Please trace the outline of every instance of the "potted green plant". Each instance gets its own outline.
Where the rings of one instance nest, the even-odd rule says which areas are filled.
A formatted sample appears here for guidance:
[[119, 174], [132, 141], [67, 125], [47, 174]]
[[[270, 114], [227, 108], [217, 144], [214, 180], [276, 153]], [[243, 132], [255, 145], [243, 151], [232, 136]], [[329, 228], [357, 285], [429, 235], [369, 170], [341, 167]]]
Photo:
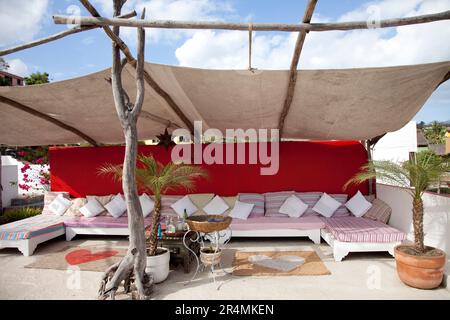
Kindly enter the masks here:
[[352, 183], [361, 183], [369, 179], [378, 178], [382, 181], [393, 185], [403, 187], [412, 196], [412, 217], [414, 233], [414, 245], [401, 244], [395, 248], [395, 256], [398, 275], [403, 282], [408, 285], [416, 288], [425, 289], [430, 289], [438, 287], [441, 283], [443, 278], [443, 272], [446, 260], [445, 254], [442, 250], [424, 245], [424, 234], [423, 221], [424, 209], [422, 197], [427, 188], [449, 169], [449, 162], [444, 158], [438, 156], [431, 152], [426, 151], [418, 153], [415, 160], [409, 160], [400, 164], [389, 161], [373, 161], [362, 167], [360, 172], [348, 181], [345, 187]]
[[[141, 190], [153, 194], [155, 203], [151, 223], [145, 230], [147, 243], [147, 263], [146, 272], [153, 274], [155, 283], [161, 282], [165, 280], [169, 273], [169, 266], [170, 254], [168, 250], [158, 246], [158, 228], [161, 218], [161, 195], [174, 190], [182, 188], [188, 192], [194, 190], [194, 183], [196, 179], [207, 177], [207, 172], [202, 167], [180, 163], [178, 164], [171, 162], [165, 165], [159, 162], [152, 156], [139, 155], [138, 160], [139, 164], [136, 169], [136, 180], [138, 185]], [[122, 165], [116, 165], [109, 164], [102, 166], [99, 170], [100, 174], [112, 175], [116, 179], [122, 179]]]

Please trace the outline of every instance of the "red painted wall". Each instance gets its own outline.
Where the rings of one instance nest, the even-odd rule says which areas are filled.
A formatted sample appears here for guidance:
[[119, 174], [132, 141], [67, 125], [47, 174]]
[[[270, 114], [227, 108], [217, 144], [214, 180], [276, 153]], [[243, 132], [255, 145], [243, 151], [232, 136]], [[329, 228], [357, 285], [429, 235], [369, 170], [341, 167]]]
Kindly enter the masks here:
[[[329, 142], [306, 142], [280, 142], [280, 151], [279, 170], [277, 174], [272, 176], [260, 176], [260, 164], [223, 164], [203, 165], [209, 173], [209, 180], [198, 181], [195, 193], [213, 193], [226, 196], [235, 195], [239, 192], [262, 192], [291, 190], [300, 191], [321, 191], [329, 193], [343, 193], [342, 187], [349, 178], [354, 175], [363, 164], [367, 162], [367, 154], [363, 146], [358, 142], [349, 141]], [[74, 198], [89, 195], [101, 195], [121, 192], [121, 184], [112, 182], [111, 178], [97, 175], [98, 168], [105, 163], [119, 164], [123, 162], [124, 150], [123, 146], [113, 146], [109, 147], [56, 147], [50, 149], [51, 186], [53, 191], [68, 191]], [[140, 146], [139, 152], [143, 154], [152, 154], [160, 161], [164, 163], [169, 162], [171, 153], [160, 146]], [[364, 194], [368, 194], [368, 183], [357, 186], [352, 186], [345, 192], [352, 195], [359, 189]], [[184, 194], [183, 189], [172, 194]], [[250, 146], [246, 144], [246, 151]]]

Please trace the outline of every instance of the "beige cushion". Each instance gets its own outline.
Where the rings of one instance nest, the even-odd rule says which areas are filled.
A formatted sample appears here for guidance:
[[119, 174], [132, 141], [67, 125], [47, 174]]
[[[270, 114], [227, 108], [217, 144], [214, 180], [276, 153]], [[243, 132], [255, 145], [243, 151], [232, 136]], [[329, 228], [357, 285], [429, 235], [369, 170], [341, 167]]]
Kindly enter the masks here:
[[85, 198], [76, 198], [71, 200], [72, 204], [66, 212], [65, 215], [68, 216], [72, 216], [77, 217], [82, 216], [82, 213], [78, 210], [82, 207], [87, 204], [87, 199]]
[[221, 197], [227, 204], [230, 207], [221, 215], [227, 216], [229, 215], [232, 209], [233, 209], [238, 198], [238, 196], [230, 196], [228, 197]]
[[46, 214], [54, 215], [54, 213], [49, 207], [50, 203], [52, 203], [56, 197], [60, 194], [62, 194], [63, 197], [67, 199], [70, 199], [69, 193], [67, 192], [59, 192], [45, 191], [44, 194], [44, 207], [42, 213], [43, 214], [45, 215]]
[[203, 207], [204, 207], [211, 201], [215, 194], [211, 193], [206, 193], [204, 194], [190, 194], [189, 197], [190, 199], [193, 203], [198, 209], [194, 214], [195, 215], [206, 215], [206, 212], [203, 211]]
[[[109, 195], [99, 196], [88, 195], [86, 196], [87, 202], [92, 198], [94, 198], [103, 206], [104, 206], [110, 202], [115, 195], [113, 194]], [[97, 216], [110, 216], [110, 215], [106, 209]]]
[[366, 218], [373, 220], [379, 221], [386, 224], [388, 223], [392, 210], [386, 203], [381, 200], [377, 199], [374, 199], [372, 203], [372, 207], [367, 211], [363, 217]]

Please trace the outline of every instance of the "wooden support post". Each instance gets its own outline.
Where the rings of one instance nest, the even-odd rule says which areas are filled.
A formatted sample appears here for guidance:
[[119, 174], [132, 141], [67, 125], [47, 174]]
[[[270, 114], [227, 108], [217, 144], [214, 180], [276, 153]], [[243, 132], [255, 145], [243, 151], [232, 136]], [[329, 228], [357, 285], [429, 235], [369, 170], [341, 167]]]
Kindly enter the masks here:
[[[187, 127], [192, 134], [194, 132], [194, 128], [193, 124], [173, 99], [150, 75], [144, 68], [144, 79], [147, 84], [158, 94], [166, 101], [169, 106]], [[136, 60], [131, 53], [128, 47], [121, 38], [117, 35], [107, 26], [103, 26], [105, 33], [113, 40], [123, 53], [127, 61], [132, 67], [136, 69], [137, 64]], [[92, 6], [88, 0], [79, 0], [85, 7], [94, 17], [103, 19], [100, 15], [98, 11]]]
[[[43, 38], [27, 43], [14, 47], [6, 49], [0, 51], [0, 56], [3, 56], [30, 48], [43, 44], [57, 40], [70, 35], [94, 29], [99, 28], [99, 26], [76, 26], [74, 28], [57, 33], [44, 38]], [[117, 18], [128, 19], [126, 18], [136, 17], [136, 13], [137, 12], [133, 11], [129, 13], [122, 15]]]
[[0, 95], [0, 102], [11, 107], [16, 109], [21, 110], [36, 117], [40, 118], [55, 125], [76, 135], [94, 146], [99, 146], [99, 144], [92, 138], [86, 134], [75, 128], [62, 122], [59, 120], [25, 105], [16, 101]]
[[[196, 29], [201, 30], [205, 29], [218, 30], [235, 30], [248, 31], [248, 24], [244, 23], [210, 22], [176, 21], [165, 20], [161, 21], [155, 20], [156, 21], [138, 19], [134, 20], [127, 20], [114, 18], [53, 15], [53, 19], [56, 24], [79, 24], [89, 26], [112, 26], [133, 27], [152, 28], [175, 29]], [[369, 21], [356, 21], [354, 22], [319, 23], [284, 24], [282, 23], [257, 23], [253, 24], [253, 31], [268, 31], [289, 32], [312, 31], [318, 32], [325, 31], [345, 31], [363, 29], [371, 29], [375, 28]], [[384, 28], [418, 24], [440, 21], [450, 19], [450, 10], [443, 12], [412, 17], [401, 18], [380, 20], [377, 28]]]
[[[290, 109], [295, 91], [295, 87], [297, 78], [297, 69], [300, 56], [303, 46], [307, 32], [308, 31], [303, 30], [298, 35], [295, 47], [293, 56], [290, 67], [289, 79], [287, 87], [287, 90], [282, 110], [279, 119], [278, 127], [279, 131], [279, 136], [281, 140], [284, 128], [285, 120], [287, 116]], [[316, 5], [317, 0], [309, 0], [308, 4], [306, 8], [302, 22], [304, 23], [308, 23], [311, 21], [312, 15]]]

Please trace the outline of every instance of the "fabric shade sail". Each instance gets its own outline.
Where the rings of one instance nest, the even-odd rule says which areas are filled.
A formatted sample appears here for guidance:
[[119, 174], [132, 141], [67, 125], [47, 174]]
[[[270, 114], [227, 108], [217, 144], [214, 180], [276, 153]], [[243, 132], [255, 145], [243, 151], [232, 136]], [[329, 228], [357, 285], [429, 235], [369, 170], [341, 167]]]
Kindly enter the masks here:
[[[394, 67], [326, 70], [299, 70], [292, 104], [286, 119], [282, 138], [325, 140], [360, 140], [369, 139], [401, 128], [414, 117], [440, 83], [447, 78], [450, 70], [450, 61], [437, 63]], [[53, 123], [5, 102], [5, 98], [19, 103], [76, 129], [101, 144], [123, 143], [124, 139], [114, 105], [110, 83], [106, 79], [110, 78], [110, 68], [102, 71], [74, 79], [47, 84], [22, 87], [0, 87], [0, 144], [15, 146], [49, 145], [86, 142], [82, 137]], [[202, 121], [203, 129], [216, 128], [225, 133], [225, 129], [278, 128], [289, 79], [289, 70], [207, 70], [146, 63], [146, 69], [154, 79], [172, 98], [191, 122]], [[138, 126], [140, 140], [151, 139], [163, 132], [169, 122], [175, 127], [187, 127], [163, 98], [147, 84], [143, 108], [147, 116], [141, 116]], [[127, 66], [123, 73], [124, 87], [133, 102], [135, 94], [134, 68]]]

